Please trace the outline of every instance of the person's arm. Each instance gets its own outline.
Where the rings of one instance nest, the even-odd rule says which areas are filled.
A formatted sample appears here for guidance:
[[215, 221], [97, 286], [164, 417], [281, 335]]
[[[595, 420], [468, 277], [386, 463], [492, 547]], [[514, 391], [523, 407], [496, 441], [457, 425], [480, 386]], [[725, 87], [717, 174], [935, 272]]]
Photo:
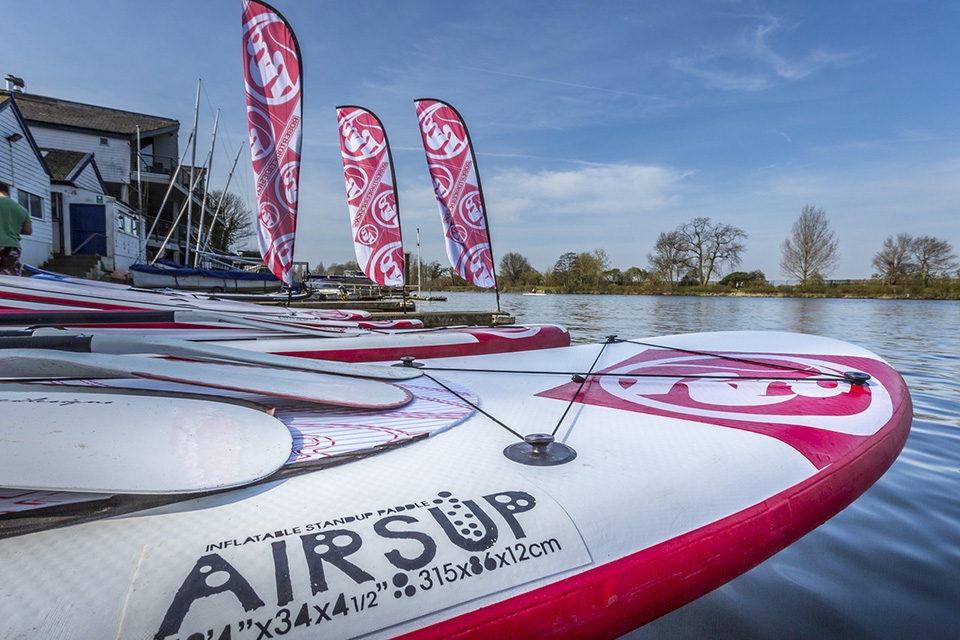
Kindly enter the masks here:
[[32, 222], [28, 220], [28, 221], [24, 223], [20, 231], [20, 235], [32, 235]]

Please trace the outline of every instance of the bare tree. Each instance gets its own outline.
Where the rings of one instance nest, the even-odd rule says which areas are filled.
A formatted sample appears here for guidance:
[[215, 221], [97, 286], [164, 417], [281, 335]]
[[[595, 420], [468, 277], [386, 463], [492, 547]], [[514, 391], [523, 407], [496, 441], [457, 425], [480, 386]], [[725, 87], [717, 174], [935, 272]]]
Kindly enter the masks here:
[[956, 268], [956, 257], [950, 244], [944, 240], [925, 235], [915, 238], [910, 246], [910, 250], [924, 287], [928, 286], [928, 280], [931, 275], [941, 274]]
[[793, 225], [791, 234], [781, 245], [782, 256], [780, 262], [781, 273], [798, 278], [801, 284], [806, 284], [813, 276], [825, 277], [839, 265], [838, 243], [830, 226], [824, 210], [806, 205]]
[[740, 255], [745, 248], [743, 242], [747, 237], [746, 233], [737, 227], [722, 223], [713, 224], [709, 218], [697, 217], [678, 227], [677, 232], [680, 237], [687, 263], [701, 285], [706, 285], [711, 276], [724, 265], [735, 266], [740, 263]]
[[873, 256], [872, 265], [876, 271], [876, 275], [880, 277], [888, 284], [895, 284], [912, 270], [913, 266], [910, 262], [910, 255], [914, 240], [910, 234], [902, 233], [895, 236], [887, 236], [880, 250]]
[[221, 202], [221, 191], [213, 191], [208, 194], [208, 209], [216, 211], [218, 203], [220, 207], [216, 220], [210, 233], [209, 240], [210, 245], [213, 250], [225, 253], [232, 251], [245, 240], [253, 236], [255, 232], [253, 214], [243, 200], [237, 195], [229, 192], [224, 195]]
[[432, 261], [428, 263], [422, 264], [422, 275], [424, 279], [429, 281], [441, 279], [444, 275], [444, 266], [438, 261]]
[[661, 232], [654, 246], [654, 251], [646, 255], [651, 270], [656, 273], [672, 287], [679, 282], [681, 274], [687, 265], [682, 241], [677, 231]]
[[357, 261], [348, 261], [344, 263], [331, 263], [328, 269], [328, 273], [332, 275], [344, 275], [348, 273], [361, 271]]

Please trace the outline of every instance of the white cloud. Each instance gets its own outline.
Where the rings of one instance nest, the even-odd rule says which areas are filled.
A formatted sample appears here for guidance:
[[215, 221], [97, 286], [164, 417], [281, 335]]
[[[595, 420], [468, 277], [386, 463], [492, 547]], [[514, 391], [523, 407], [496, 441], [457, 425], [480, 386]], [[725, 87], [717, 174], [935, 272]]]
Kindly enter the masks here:
[[747, 55], [752, 55], [758, 60], [763, 62], [779, 77], [790, 80], [795, 80], [804, 78], [826, 66], [833, 66], [843, 63], [854, 55], [850, 53], [834, 53], [821, 49], [815, 50], [797, 59], [791, 60], [776, 53], [769, 44], [767, 36], [780, 28], [780, 20], [772, 17], [768, 23], [757, 26], [753, 31], [753, 37], [746, 41], [744, 48]]
[[505, 172], [491, 177], [485, 189], [499, 206], [498, 214], [512, 221], [541, 215], [558, 216], [578, 216], [601, 215], [609, 216], [647, 214], [675, 207], [679, 203], [681, 183], [690, 173], [660, 167], [637, 165], [615, 165], [603, 167], [588, 167], [575, 170], [530, 172], [516, 171]]
[[693, 54], [676, 58], [672, 61], [674, 68], [702, 79], [707, 86], [728, 91], [761, 91], [772, 87], [780, 80], [794, 81], [808, 77], [824, 68], [844, 64], [857, 55], [851, 52], [834, 52], [821, 48], [805, 53], [788, 56], [775, 51], [772, 43], [773, 35], [781, 29], [781, 19], [766, 14], [762, 23], [742, 31], [735, 37], [702, 49]]

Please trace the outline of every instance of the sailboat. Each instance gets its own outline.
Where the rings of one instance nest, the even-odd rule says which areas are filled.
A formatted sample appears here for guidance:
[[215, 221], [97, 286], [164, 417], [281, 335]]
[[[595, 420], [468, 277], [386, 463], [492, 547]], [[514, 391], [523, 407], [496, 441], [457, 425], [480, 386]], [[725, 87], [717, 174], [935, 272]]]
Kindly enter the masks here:
[[270, 272], [258, 270], [250, 271], [238, 269], [218, 269], [189, 267], [164, 260], [159, 260], [152, 264], [135, 264], [130, 267], [131, 276], [135, 287], [148, 289], [161, 288], [202, 291], [213, 293], [271, 293], [279, 291], [283, 282]]
[[[170, 241], [173, 234], [186, 211], [187, 217], [187, 228], [192, 230], [192, 197], [185, 200], [168, 233], [152, 261], [135, 263], [129, 268], [134, 287], [149, 289], [168, 289], [201, 291], [215, 293], [269, 293], [278, 292], [282, 285], [281, 280], [260, 265], [251, 262], [249, 268], [237, 268], [234, 263], [241, 259], [201, 250], [201, 238], [203, 234], [203, 216], [201, 215], [194, 254], [194, 265], [190, 266], [159, 258]], [[194, 192], [201, 174], [205, 174], [201, 214], [205, 209], [207, 199], [206, 192], [216, 136], [216, 124], [213, 138], [203, 172], [194, 177], [191, 166], [191, 183], [190, 194]], [[146, 237], [151, 237], [159, 221], [187, 152], [185, 148], [157, 214]], [[216, 210], [210, 223], [211, 234], [216, 222], [240, 155], [238, 151]], [[186, 147], [196, 143], [196, 121]], [[188, 262], [190, 255], [189, 241], [185, 248]], [[198, 81], [198, 102], [199, 107], [200, 85]]]

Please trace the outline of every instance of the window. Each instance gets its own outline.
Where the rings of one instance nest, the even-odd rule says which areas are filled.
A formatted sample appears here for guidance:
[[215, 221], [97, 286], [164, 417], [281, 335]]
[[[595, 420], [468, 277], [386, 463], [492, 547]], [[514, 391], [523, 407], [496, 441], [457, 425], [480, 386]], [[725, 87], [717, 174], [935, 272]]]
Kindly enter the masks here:
[[31, 217], [42, 220], [43, 218], [43, 211], [42, 200], [40, 197], [18, 188], [18, 198], [19, 204], [29, 211]]
[[117, 229], [124, 232], [126, 224], [126, 216], [122, 215], [118, 215], [117, 222]]
[[107, 146], [109, 145], [109, 141], [108, 138], [104, 137], [100, 137], [100, 145]]

